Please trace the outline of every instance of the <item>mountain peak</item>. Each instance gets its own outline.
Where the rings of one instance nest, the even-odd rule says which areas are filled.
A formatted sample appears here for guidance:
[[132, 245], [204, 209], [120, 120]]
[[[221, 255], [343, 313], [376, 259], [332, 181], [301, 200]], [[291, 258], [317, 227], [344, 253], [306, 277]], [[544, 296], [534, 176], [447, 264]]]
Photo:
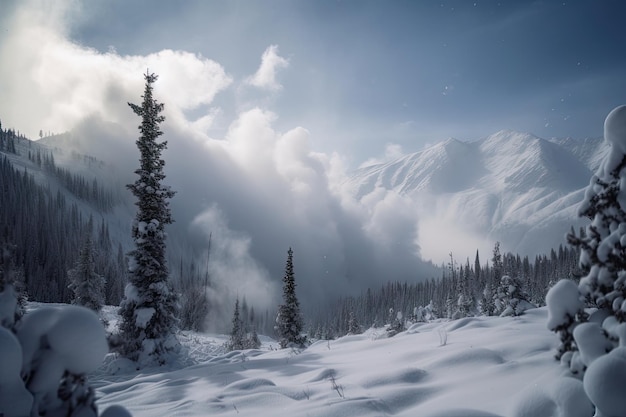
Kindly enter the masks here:
[[[576, 210], [583, 189], [587, 186], [591, 173], [589, 162], [596, 160], [596, 152], [572, 152], [571, 140], [560, 142], [540, 138], [532, 134], [510, 130], [502, 130], [480, 140], [469, 142], [449, 138], [423, 150], [384, 164], [355, 172], [349, 180], [356, 198], [360, 199], [379, 187], [396, 191], [414, 200], [422, 217], [444, 216], [443, 222], [453, 224], [460, 222], [468, 229], [467, 233], [485, 236], [502, 241], [508, 249], [535, 253], [536, 249], [548, 249], [562, 242], [562, 231], [546, 240], [545, 230], [568, 230], [572, 224], [577, 224]], [[595, 142], [584, 143], [591, 149]], [[582, 155], [595, 155], [581, 159]]]

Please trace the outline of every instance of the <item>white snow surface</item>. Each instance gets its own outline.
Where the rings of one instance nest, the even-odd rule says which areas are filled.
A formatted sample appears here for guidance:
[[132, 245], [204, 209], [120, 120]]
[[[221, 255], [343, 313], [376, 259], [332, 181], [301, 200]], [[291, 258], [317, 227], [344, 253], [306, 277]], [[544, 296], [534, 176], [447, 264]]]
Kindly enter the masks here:
[[[165, 367], [135, 371], [132, 365], [109, 355], [100, 369], [90, 375], [90, 382], [96, 388], [100, 410], [116, 404], [126, 407], [136, 417], [183, 416], [325, 416], [441, 416], [487, 417], [491, 416], [542, 417], [556, 416], [592, 417], [592, 407], [583, 394], [583, 382], [564, 375], [565, 371], [553, 357], [558, 341], [556, 336], [546, 328], [547, 308], [530, 309], [521, 317], [481, 317], [417, 324], [392, 338], [387, 338], [383, 329], [370, 329], [363, 334], [347, 336], [334, 341], [317, 341], [304, 351], [277, 350], [278, 343], [261, 335], [262, 349], [225, 353], [222, 346], [228, 336], [184, 332], [180, 337], [187, 359]], [[114, 327], [116, 319], [111, 308], [106, 308], [108, 319]], [[442, 345], [440, 336], [446, 333], [446, 343]]]

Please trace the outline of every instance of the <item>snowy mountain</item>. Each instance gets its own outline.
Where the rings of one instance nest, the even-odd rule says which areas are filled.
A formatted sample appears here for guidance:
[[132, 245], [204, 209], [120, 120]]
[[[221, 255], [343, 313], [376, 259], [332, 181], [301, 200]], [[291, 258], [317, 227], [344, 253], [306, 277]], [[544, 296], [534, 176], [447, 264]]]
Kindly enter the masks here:
[[[564, 242], [563, 236], [571, 227], [583, 224], [577, 216], [577, 207], [583, 196], [583, 191], [609, 148], [601, 139], [559, 139], [545, 140], [529, 134], [509, 131], [501, 131], [473, 143], [449, 139], [422, 151], [404, 156], [393, 161], [361, 168], [352, 174], [346, 184], [357, 199], [362, 200], [379, 188], [396, 191], [412, 199], [422, 222], [419, 227], [427, 229], [446, 223], [477, 241], [501, 241], [505, 250], [531, 255], [546, 252]], [[428, 254], [428, 241], [420, 244], [424, 252]]]

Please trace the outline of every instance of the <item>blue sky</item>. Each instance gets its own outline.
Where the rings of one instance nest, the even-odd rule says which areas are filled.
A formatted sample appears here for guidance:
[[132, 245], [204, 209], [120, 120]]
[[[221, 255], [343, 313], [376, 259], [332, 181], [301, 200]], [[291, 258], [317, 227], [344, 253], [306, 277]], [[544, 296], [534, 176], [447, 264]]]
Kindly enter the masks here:
[[[314, 148], [324, 151], [338, 150], [354, 164], [382, 153], [386, 143], [397, 143], [406, 151], [417, 151], [427, 144], [446, 138], [475, 139], [505, 128], [529, 132], [544, 137], [578, 137], [601, 136], [603, 119], [610, 109], [625, 101], [626, 35], [622, 28], [626, 13], [626, 4], [620, 1], [356, 1], [199, 1], [168, 2], [117, 0], [84, 5], [70, 32], [71, 39], [104, 52], [112, 45], [120, 54], [146, 54], [167, 48], [198, 53], [221, 64], [236, 80], [256, 71], [260, 54], [270, 45], [277, 45], [280, 56], [289, 60], [289, 65], [276, 74], [283, 88], [263, 101], [280, 116], [276, 124], [285, 130], [299, 124], [311, 132]], [[241, 95], [224, 93], [215, 98], [223, 109], [234, 112]]]

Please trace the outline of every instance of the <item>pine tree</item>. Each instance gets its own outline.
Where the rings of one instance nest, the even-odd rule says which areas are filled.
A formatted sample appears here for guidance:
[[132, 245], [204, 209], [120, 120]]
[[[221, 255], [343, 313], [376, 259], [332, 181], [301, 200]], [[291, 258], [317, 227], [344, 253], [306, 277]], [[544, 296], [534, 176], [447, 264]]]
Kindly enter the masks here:
[[277, 324], [276, 329], [277, 330], [281, 347], [285, 348], [291, 345], [299, 347], [303, 347], [305, 343], [305, 338], [301, 335], [303, 327], [303, 321], [301, 316], [299, 303], [295, 291], [296, 287], [293, 263], [293, 251], [289, 247], [284, 277], [283, 278], [283, 298], [284, 304], [280, 305], [276, 321]]
[[232, 327], [231, 331], [230, 338], [227, 344], [228, 351], [241, 350], [245, 349], [245, 332], [244, 328], [243, 323], [240, 317], [239, 298], [237, 298], [235, 304], [232, 322]]
[[479, 256], [479, 252], [477, 249], [474, 264], [474, 271], [477, 284], [481, 282], [481, 268]]
[[493, 273], [492, 274], [492, 282], [499, 283], [502, 276], [504, 267], [503, 266], [502, 256], [500, 252], [500, 242], [496, 242], [494, 246], [493, 252], [492, 263], [493, 264], [492, 269]]
[[74, 268], [68, 271], [69, 287], [73, 292], [72, 303], [86, 307], [99, 313], [104, 303], [105, 278], [96, 272], [95, 267], [95, 252], [93, 246], [91, 232], [91, 227], [92, 223], [90, 219], [85, 237], [76, 262]]
[[351, 310], [349, 314], [348, 323], [348, 334], [354, 334], [352, 335], [360, 334], [361, 332], [361, 328], [359, 324], [355, 314], [353, 310]]
[[175, 334], [177, 330], [177, 298], [168, 281], [169, 272], [166, 263], [165, 225], [173, 223], [168, 200], [173, 197], [174, 193], [169, 186], [163, 185], [165, 160], [161, 159], [161, 154], [167, 145], [167, 141], [157, 142], [158, 137], [162, 135], [159, 125], [165, 120], [161, 113], [165, 105], [153, 99], [153, 83], [158, 79], [155, 74], [147, 73], [142, 105], [128, 103], [134, 112], [143, 119], [139, 129], [141, 134], [136, 143], [140, 152], [140, 168], [134, 172], [140, 177], [133, 183], [127, 186], [137, 199], [137, 213], [132, 225], [132, 237], [136, 248], [129, 253], [129, 283], [125, 291], [125, 297], [121, 304], [120, 313], [122, 320], [120, 327], [121, 353], [130, 359], [161, 364], [165, 363], [169, 354], [178, 350], [180, 346]]
[[492, 285], [490, 280], [488, 280], [482, 293], [481, 298], [479, 302], [479, 309], [481, 313], [486, 316], [492, 316], [496, 313], [496, 308], [494, 300], [494, 293]]
[[471, 316], [474, 312], [475, 306], [474, 307], [475, 301], [471, 289], [471, 277], [470, 275], [471, 271], [469, 261], [468, 257], [465, 268], [463, 268], [459, 275], [458, 296], [457, 302], [458, 314], [459, 318]]

